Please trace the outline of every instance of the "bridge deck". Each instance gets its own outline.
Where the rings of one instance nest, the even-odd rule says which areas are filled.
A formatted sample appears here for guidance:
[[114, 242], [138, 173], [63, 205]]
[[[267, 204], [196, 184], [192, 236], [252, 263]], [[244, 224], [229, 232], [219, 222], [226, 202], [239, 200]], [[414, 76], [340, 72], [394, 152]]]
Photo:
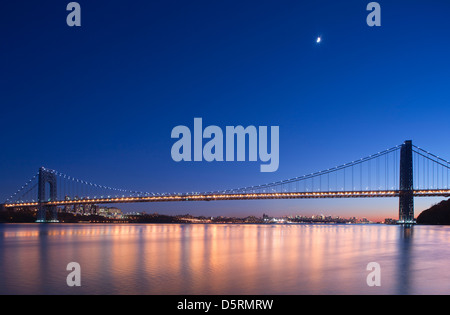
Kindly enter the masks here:
[[[276, 199], [317, 199], [340, 198], [376, 198], [399, 197], [401, 192], [397, 190], [385, 190], [381, 191], [346, 191], [324, 192], [286, 192], [264, 193], [239, 193], [227, 194], [223, 193], [199, 194], [159, 195], [151, 196], [127, 197], [89, 198], [74, 200], [49, 201], [44, 203], [32, 202], [3, 204], [7, 208], [27, 207], [48, 206], [66, 206], [84, 204], [112, 204], [125, 203], [148, 202], [162, 202], [185, 201], [212, 201], [235, 200], [253, 200]], [[414, 197], [450, 197], [450, 189], [444, 190], [414, 190]]]

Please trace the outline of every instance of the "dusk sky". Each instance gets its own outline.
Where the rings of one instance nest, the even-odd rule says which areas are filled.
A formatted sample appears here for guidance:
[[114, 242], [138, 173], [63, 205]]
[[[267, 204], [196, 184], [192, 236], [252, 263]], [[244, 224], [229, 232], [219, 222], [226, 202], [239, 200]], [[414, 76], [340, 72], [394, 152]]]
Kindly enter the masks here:
[[[169, 1], [78, 1], [81, 7], [81, 27], [69, 27], [66, 23], [68, 1], [3, 1], [0, 5], [0, 84], [1, 125], [0, 201], [4, 201], [43, 166], [96, 183], [133, 190], [156, 192], [208, 191], [255, 185], [291, 178], [336, 166], [393, 147], [406, 140], [450, 160], [449, 134], [450, 94], [450, 2], [441, 0], [378, 1], [381, 7], [381, 27], [369, 27], [366, 22], [368, 0], [324, 1], [233, 1]], [[271, 173], [260, 172], [260, 162], [174, 162], [171, 157], [172, 129], [179, 125], [193, 127], [195, 117], [201, 117], [205, 126], [279, 126], [279, 169]], [[121, 205], [122, 209], [172, 214], [225, 215], [297, 215], [322, 214], [375, 218], [398, 217], [398, 198], [389, 199], [335, 200], [244, 201]], [[440, 199], [416, 199], [416, 215]]]

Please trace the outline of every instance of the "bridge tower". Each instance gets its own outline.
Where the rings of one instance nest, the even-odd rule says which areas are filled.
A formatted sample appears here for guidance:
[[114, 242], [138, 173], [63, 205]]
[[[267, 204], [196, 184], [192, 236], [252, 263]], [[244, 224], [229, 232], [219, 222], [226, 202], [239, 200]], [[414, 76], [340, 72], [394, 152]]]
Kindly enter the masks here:
[[[56, 175], [52, 172], [48, 170], [43, 167], [39, 168], [38, 183], [38, 202], [40, 203], [57, 200], [57, 180]], [[40, 205], [38, 209], [37, 221], [42, 223], [47, 222], [58, 222], [57, 217], [57, 206], [44, 206]], [[51, 219], [47, 221], [47, 211], [51, 212], [50, 213]], [[47, 196], [47, 187], [49, 188], [48, 197]]]
[[412, 141], [408, 140], [403, 143], [401, 147], [400, 158], [400, 164], [399, 199], [399, 219], [398, 223], [403, 224], [414, 224], [414, 197], [413, 174], [413, 158]]

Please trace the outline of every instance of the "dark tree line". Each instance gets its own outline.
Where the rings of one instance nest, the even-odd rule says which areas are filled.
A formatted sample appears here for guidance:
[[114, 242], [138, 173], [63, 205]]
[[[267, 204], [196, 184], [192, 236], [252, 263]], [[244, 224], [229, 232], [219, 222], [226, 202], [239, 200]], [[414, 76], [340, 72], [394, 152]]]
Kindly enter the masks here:
[[417, 224], [443, 225], [450, 225], [450, 200], [445, 200], [433, 206], [427, 210], [423, 211], [417, 218]]

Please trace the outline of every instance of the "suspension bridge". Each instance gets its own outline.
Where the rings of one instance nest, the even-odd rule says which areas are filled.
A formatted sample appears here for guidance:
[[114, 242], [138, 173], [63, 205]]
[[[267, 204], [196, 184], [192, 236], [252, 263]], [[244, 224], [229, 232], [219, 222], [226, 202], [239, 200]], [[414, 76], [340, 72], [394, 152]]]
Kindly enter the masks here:
[[170, 193], [143, 192], [104, 186], [70, 176], [57, 171], [41, 167], [37, 173], [11, 196], [6, 201], [2, 206], [6, 208], [18, 209], [33, 208], [37, 209], [37, 222], [57, 222], [57, 210], [67, 211], [71, 207], [86, 207], [92, 205], [149, 202], [199, 201], [242, 200], [329, 198], [380, 198], [395, 197], [399, 198], [399, 224], [414, 224], [414, 197], [450, 197], [450, 162], [414, 145], [411, 140], [391, 148], [354, 161], [321, 171], [285, 180], [259, 185], [223, 190], [202, 192]]

